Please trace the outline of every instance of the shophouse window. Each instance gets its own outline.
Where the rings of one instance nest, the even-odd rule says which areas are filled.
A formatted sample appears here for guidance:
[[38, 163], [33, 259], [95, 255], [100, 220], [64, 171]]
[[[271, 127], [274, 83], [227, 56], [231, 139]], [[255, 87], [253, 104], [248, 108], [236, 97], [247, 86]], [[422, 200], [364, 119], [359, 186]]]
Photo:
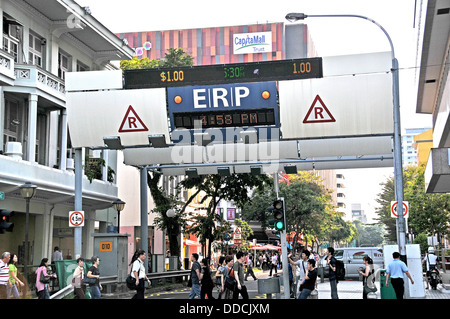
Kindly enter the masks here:
[[33, 64], [38, 66], [43, 67], [43, 55], [45, 39], [35, 34], [31, 33], [29, 35], [29, 64]]
[[65, 80], [65, 74], [70, 71], [69, 65], [70, 65], [70, 56], [62, 52], [59, 52], [58, 57], [58, 75], [61, 79]]

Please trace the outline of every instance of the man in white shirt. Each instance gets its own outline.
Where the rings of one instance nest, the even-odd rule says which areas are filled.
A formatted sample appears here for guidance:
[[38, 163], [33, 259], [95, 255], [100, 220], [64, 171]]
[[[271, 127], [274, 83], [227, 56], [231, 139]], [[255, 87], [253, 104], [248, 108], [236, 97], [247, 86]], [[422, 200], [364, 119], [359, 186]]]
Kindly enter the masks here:
[[275, 273], [277, 273], [278, 259], [278, 257], [276, 253], [274, 253], [271, 258], [271, 264], [269, 276], [272, 276], [272, 270], [275, 269]]
[[149, 284], [150, 285], [151, 283], [150, 281], [147, 277], [145, 272], [144, 261], [146, 258], [146, 254], [144, 250], [138, 250], [135, 254], [134, 258], [132, 259], [137, 258], [133, 261], [132, 265], [132, 269], [131, 276], [136, 279], [136, 289], [137, 293], [136, 294], [132, 299], [144, 299], [145, 285], [145, 279]]
[[0, 299], [6, 299], [7, 297], [7, 286], [9, 283], [9, 268], [8, 263], [10, 259], [10, 253], [8, 252], [4, 252], [1, 257], [0, 264]]
[[437, 268], [437, 264], [438, 258], [434, 253], [435, 252], [433, 247], [429, 247], [428, 250], [428, 252], [425, 256], [422, 262], [426, 264], [426, 273], [425, 280], [427, 285], [426, 289], [430, 289], [429, 288], [428, 276], [430, 275], [430, 271], [434, 269], [436, 269], [440, 279], [440, 275]]

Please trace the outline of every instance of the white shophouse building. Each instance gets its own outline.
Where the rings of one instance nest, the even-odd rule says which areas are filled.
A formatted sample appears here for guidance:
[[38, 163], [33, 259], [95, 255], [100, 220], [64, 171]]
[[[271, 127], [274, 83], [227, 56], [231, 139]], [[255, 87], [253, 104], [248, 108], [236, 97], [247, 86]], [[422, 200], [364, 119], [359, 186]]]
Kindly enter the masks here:
[[[55, 246], [59, 246], [65, 259], [73, 257], [74, 242], [73, 228], [69, 227], [68, 216], [70, 211], [74, 210], [74, 189], [73, 154], [67, 122], [65, 84], [66, 72], [118, 69], [110, 61], [130, 59], [134, 52], [127, 44], [96, 20], [87, 7], [83, 8], [71, 0], [0, 0], [0, 14], [4, 20], [0, 27], [0, 192], [4, 193], [4, 199], [0, 201], [0, 209], [16, 211], [11, 220], [14, 224], [14, 231], [0, 234], [0, 250], [19, 254], [19, 264], [23, 263], [24, 252], [26, 203], [19, 190], [19, 186], [28, 181], [38, 187], [35, 196], [31, 199], [29, 231], [29, 265], [37, 265], [44, 256], [50, 259]], [[112, 183], [107, 181], [107, 166], [116, 171], [116, 151], [93, 151], [85, 150], [83, 154], [104, 159], [106, 164], [99, 178], [91, 182], [83, 177], [83, 209], [85, 213], [85, 221], [82, 233], [82, 257], [91, 258], [93, 251], [93, 239], [91, 235], [99, 227], [101, 232], [106, 232], [106, 226], [113, 223], [116, 213], [110, 208], [113, 201], [117, 199], [118, 191], [115, 179]]]

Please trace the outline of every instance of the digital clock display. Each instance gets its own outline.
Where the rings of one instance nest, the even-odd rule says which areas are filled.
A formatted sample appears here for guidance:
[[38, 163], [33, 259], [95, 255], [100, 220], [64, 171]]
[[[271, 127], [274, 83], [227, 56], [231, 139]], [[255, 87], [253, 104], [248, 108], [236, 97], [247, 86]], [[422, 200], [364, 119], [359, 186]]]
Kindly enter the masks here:
[[304, 59], [298, 59], [243, 63], [186, 67], [151, 69], [124, 70], [124, 89], [131, 89], [165, 87], [187, 86], [207, 84], [223, 84], [232, 83], [255, 82], [317, 78], [323, 77], [322, 64], [322, 58], [308, 58]]
[[193, 129], [201, 126], [203, 128], [239, 127], [250, 126], [257, 126], [276, 125], [274, 109], [249, 109], [247, 110], [219, 111], [200, 112], [178, 113], [174, 113], [173, 116], [175, 129]]

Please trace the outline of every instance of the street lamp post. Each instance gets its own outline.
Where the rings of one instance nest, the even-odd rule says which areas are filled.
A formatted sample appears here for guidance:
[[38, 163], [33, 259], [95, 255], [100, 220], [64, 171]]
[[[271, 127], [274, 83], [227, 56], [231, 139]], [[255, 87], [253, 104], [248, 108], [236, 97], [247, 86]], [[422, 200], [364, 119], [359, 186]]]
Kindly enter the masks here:
[[111, 204], [113, 204], [113, 208], [117, 211], [117, 215], [118, 223], [117, 221], [118, 229], [118, 233], [120, 233], [120, 212], [123, 210], [126, 203], [119, 199], [117, 199]]
[[22, 185], [18, 188], [20, 188], [21, 195], [26, 201], [26, 211], [25, 236], [24, 259], [24, 278], [28, 281], [27, 273], [28, 261], [28, 252], [29, 248], [28, 246], [29, 224], [29, 211], [30, 201], [31, 199], [35, 194], [37, 186], [30, 183], [31, 182], [26, 182], [26, 183]]
[[[404, 197], [403, 188], [403, 177], [402, 160], [401, 137], [400, 109], [399, 100], [399, 71], [398, 62], [395, 56], [393, 43], [387, 31], [379, 24], [375, 21], [365, 16], [348, 14], [326, 15], [307, 15], [303, 13], [290, 13], [286, 15], [286, 19], [291, 22], [315, 17], [324, 18], [360, 18], [372, 22], [381, 29], [386, 36], [389, 42], [391, 50], [392, 66], [391, 70], [392, 74], [393, 107], [394, 131], [394, 171], [395, 193], [395, 199], [397, 202], [397, 207], [403, 207], [403, 201]], [[406, 261], [406, 234], [405, 219], [402, 213], [400, 211], [397, 223], [397, 240], [400, 254], [402, 259]]]

